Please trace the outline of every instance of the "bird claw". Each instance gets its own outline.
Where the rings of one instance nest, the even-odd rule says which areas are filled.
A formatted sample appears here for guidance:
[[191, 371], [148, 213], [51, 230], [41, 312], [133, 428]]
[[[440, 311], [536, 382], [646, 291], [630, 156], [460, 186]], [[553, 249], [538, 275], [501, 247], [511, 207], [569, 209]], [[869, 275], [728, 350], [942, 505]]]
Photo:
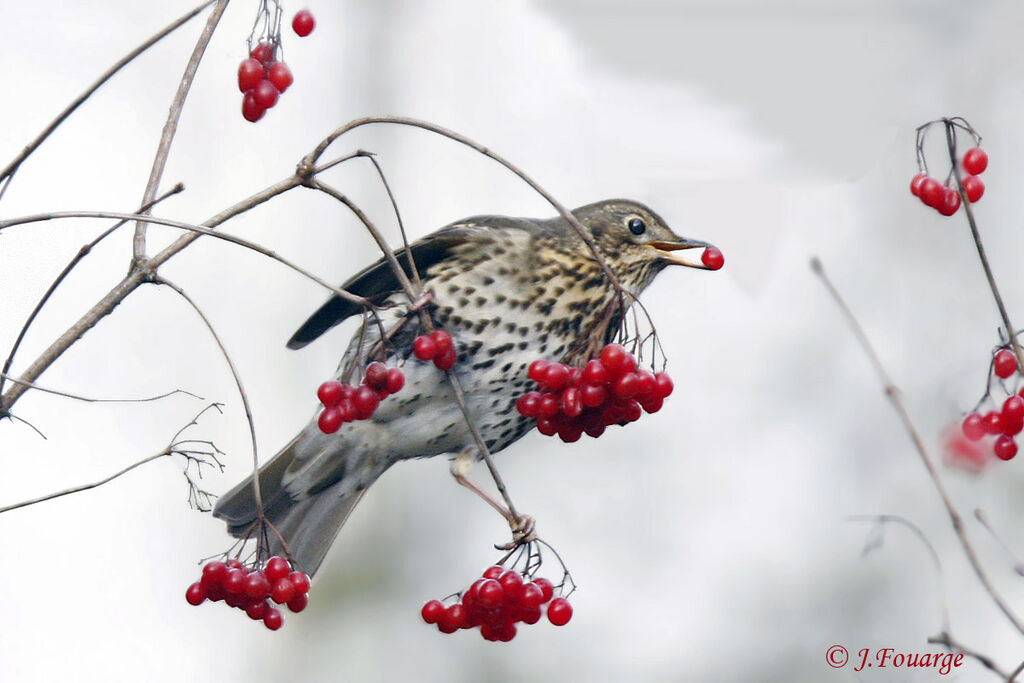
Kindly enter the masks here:
[[509, 551], [521, 546], [529, 544], [536, 540], [536, 522], [534, 518], [528, 515], [521, 515], [517, 518], [509, 517], [509, 521], [512, 532], [512, 541], [501, 545], [495, 544], [495, 548], [499, 550]]

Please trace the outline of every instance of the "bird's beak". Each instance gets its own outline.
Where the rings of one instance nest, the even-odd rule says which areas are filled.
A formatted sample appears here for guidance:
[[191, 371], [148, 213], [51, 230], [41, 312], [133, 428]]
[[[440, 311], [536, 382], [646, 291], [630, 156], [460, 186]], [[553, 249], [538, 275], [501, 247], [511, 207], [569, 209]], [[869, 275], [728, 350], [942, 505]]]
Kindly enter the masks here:
[[682, 238], [677, 241], [651, 241], [646, 244], [655, 250], [662, 259], [673, 264], [702, 269], [711, 269], [702, 263], [701, 256], [703, 252], [696, 252], [691, 250], [710, 248], [714, 246], [704, 241]]

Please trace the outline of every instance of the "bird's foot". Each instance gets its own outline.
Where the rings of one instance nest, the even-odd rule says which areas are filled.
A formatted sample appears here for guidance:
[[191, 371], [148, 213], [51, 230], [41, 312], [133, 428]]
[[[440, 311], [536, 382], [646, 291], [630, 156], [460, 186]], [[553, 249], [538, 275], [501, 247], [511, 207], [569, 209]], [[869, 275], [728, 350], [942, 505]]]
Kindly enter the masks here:
[[521, 514], [514, 514], [504, 505], [482, 489], [469, 479], [469, 475], [473, 468], [475, 461], [472, 450], [466, 449], [461, 452], [450, 462], [450, 471], [456, 482], [475, 493], [506, 519], [512, 531], [512, 540], [508, 543], [494, 546], [500, 550], [509, 550], [533, 542], [536, 538], [535, 528], [537, 524], [532, 516]]

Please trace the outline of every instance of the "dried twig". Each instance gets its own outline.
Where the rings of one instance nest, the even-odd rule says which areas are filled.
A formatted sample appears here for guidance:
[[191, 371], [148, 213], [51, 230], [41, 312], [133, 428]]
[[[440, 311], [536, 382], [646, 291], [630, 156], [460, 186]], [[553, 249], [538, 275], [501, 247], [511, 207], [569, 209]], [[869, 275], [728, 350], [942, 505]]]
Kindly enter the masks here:
[[991, 658], [967, 647], [954, 640], [950, 634], [945, 631], [936, 636], [928, 637], [927, 643], [941, 645], [953, 652], [959, 653], [974, 659], [1004, 680], [1012, 681], [1016, 673], [1010, 674], [1004, 673]]
[[1, 199], [21, 164], [83, 103], [118, 71], [152, 46], [197, 15], [218, 0], [207, 0], [160, 31], [126, 55], [103, 74], [66, 108], [30, 143], [20, 153], [0, 174], [0, 197]]
[[[182, 455], [189, 459], [196, 460], [196, 454], [212, 457], [216, 462], [216, 452], [220, 452], [208, 442], [202, 442], [210, 445], [212, 451], [199, 451], [195, 449], [189, 449], [190, 453], [186, 454], [179, 447], [180, 443], [178, 438], [185, 429], [196, 424], [198, 419], [206, 412], [212, 408], [220, 411], [220, 404], [215, 403], [208, 406], [201, 411], [186, 425], [177, 431], [166, 448], [159, 452], [134, 463], [96, 482], [73, 487], [36, 498], [5, 506], [0, 507], [0, 513], [18, 509], [72, 494], [99, 487], [127, 473], [140, 466], [157, 459], [174, 455]], [[186, 443], [195, 443], [192, 439]]]
[[898, 389], [891, 380], [881, 361], [854, 315], [826, 275], [820, 261], [815, 257], [811, 262], [811, 268], [820, 279], [839, 307], [863, 349], [869, 358], [885, 390], [886, 395], [896, 411], [905, 429], [909, 435], [948, 514], [954, 531], [976, 575], [990, 597], [1007, 619], [1020, 633], [1024, 634], [1024, 625], [1001, 597], [989, 579], [967, 535], [962, 518], [949, 497], [927, 450], [903, 403]]
[[[228, 3], [228, 0], [218, 0], [195, 46], [170, 106], [168, 117], [163, 129], [142, 202], [143, 206], [151, 203], [156, 196], [159, 184], [167, 159], [184, 103], [201, 60]], [[137, 221], [133, 243], [133, 260], [140, 261], [146, 258], [146, 222]]]

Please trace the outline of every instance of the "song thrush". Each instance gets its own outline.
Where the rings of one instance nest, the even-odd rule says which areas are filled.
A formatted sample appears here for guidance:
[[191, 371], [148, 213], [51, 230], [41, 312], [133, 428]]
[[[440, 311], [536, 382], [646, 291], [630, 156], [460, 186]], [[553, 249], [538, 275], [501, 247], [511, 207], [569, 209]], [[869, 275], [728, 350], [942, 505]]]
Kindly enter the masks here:
[[[615, 336], [622, 312], [616, 308], [618, 296], [587, 245], [562, 217], [546, 220], [479, 215], [450, 225], [409, 246], [431, 300], [426, 306], [434, 325], [451, 333], [459, 356], [453, 370], [463, 388], [467, 405], [490, 452], [500, 451], [526, 433], [532, 424], [514, 409], [516, 398], [530, 388], [526, 368], [536, 358], [571, 360], [601, 347]], [[396, 461], [463, 451], [474, 443], [443, 371], [411, 357], [414, 337], [423, 331], [394, 272], [383, 259], [349, 279], [342, 287], [381, 306], [379, 323], [370, 318], [355, 334], [338, 370], [339, 378], [346, 368], [363, 368], [384, 349], [388, 365], [402, 365], [407, 381], [401, 392], [383, 401], [372, 419], [345, 424], [336, 434], [322, 433], [315, 418], [277, 455], [259, 470], [265, 517], [277, 530], [268, 534], [272, 552], [281, 552], [279, 533], [299, 566], [313, 575], [344, 522], [366, 489]], [[637, 296], [663, 268], [671, 264], [703, 268], [700, 259], [685, 251], [710, 244], [677, 237], [653, 211], [635, 201], [609, 200], [581, 207], [572, 212], [588, 231], [624, 289]], [[252, 533], [257, 514], [251, 476], [222, 497], [214, 511], [236, 537]], [[350, 316], [364, 312], [360, 306], [334, 296], [316, 311], [287, 343], [290, 348], [299, 349]], [[397, 253], [399, 262], [410, 272], [404, 250]], [[382, 329], [392, 335], [385, 345], [379, 345]]]

